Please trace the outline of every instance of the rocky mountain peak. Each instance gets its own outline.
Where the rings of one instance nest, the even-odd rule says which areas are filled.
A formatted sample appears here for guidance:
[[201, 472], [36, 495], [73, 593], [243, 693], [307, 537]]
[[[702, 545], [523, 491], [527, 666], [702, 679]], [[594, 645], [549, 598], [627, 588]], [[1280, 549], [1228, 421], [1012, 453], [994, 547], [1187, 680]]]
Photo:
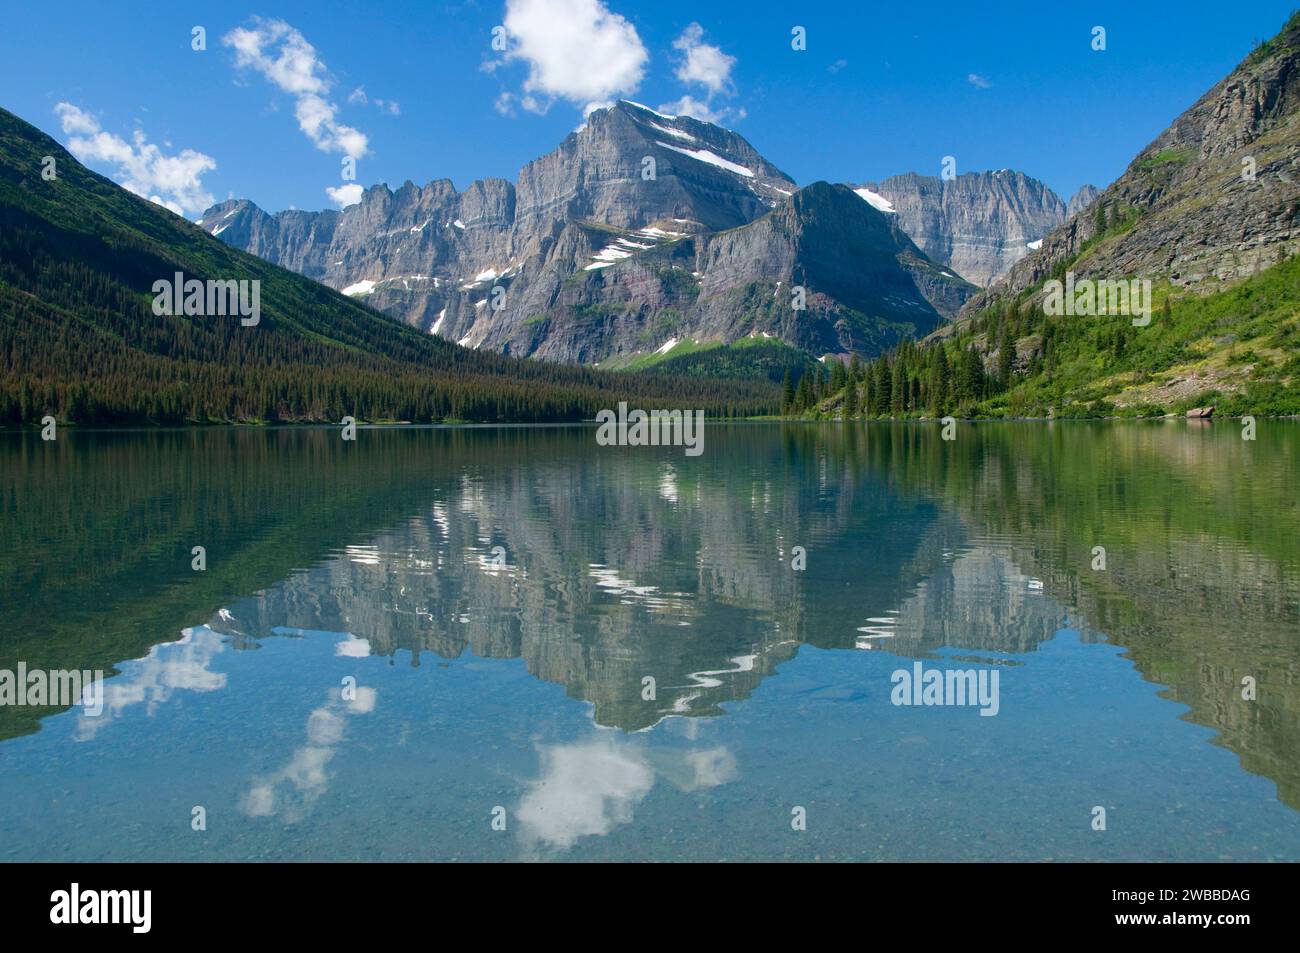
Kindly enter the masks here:
[[[923, 334], [954, 314], [973, 290], [950, 261], [932, 262], [910, 228], [919, 196], [959, 194], [923, 177], [900, 177], [899, 210], [877, 193], [819, 182], [802, 189], [736, 132], [689, 117], [669, 115], [628, 100], [595, 111], [551, 152], [523, 166], [517, 182], [481, 179], [458, 193], [449, 180], [368, 187], [359, 202], [339, 211], [268, 215], [249, 203], [217, 206], [203, 217], [204, 227], [240, 247], [304, 273], [422, 329], [469, 346], [558, 360], [591, 362], [642, 353], [671, 339], [724, 343], [760, 332], [817, 353], [873, 352], [906, 334]], [[1007, 172], [984, 174], [996, 196], [1031, 194], [1044, 205], [1032, 179]], [[1004, 205], [984, 198], [969, 198], [967, 218], [948, 209], [944, 222], [972, 219]], [[811, 301], [806, 314], [790, 307], [791, 288], [806, 285]], [[943, 234], [934, 244], [949, 251], [958, 245]], [[1002, 230], [1018, 238], [1029, 227]]]
[[1067, 216], [1072, 217], [1090, 206], [1100, 193], [1098, 188], [1090, 184], [1085, 184], [1070, 199], [1067, 206]]

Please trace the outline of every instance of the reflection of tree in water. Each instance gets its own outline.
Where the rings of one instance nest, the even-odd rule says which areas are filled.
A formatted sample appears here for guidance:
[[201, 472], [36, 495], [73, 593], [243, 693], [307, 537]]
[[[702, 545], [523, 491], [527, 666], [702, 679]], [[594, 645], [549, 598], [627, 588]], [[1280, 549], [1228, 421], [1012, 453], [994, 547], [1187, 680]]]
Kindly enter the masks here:
[[[1236, 424], [1190, 427], [1181, 422], [1123, 425], [1054, 424], [1047, 431], [1020, 425], [964, 427], [963, 464], [903, 481], [953, 507], [974, 533], [1007, 539], [1016, 566], [1040, 579], [1046, 591], [1120, 646], [1147, 679], [1168, 686], [1165, 695], [1191, 707], [1188, 717], [1221, 733], [1218, 742], [1238, 753], [1246, 770], [1275, 780], [1281, 801], [1300, 809], [1300, 649], [1300, 508], [1293, 491], [1300, 462], [1300, 436], [1290, 422], [1272, 422], [1254, 443], [1242, 441]], [[1258, 701], [1243, 701], [1241, 679], [1249, 675], [1258, 681]], [[1107, 570], [1092, 571], [1093, 546], [1106, 547]]]

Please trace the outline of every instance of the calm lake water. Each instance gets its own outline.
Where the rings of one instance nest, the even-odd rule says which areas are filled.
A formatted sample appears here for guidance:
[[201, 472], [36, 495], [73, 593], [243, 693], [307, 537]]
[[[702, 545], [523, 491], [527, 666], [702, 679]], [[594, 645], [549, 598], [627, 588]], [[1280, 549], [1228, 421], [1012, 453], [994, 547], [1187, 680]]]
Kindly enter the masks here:
[[[1300, 423], [1260, 421], [1257, 441], [1242, 441], [1236, 422], [966, 424], [946, 443], [935, 424], [709, 424], [701, 457], [670, 448], [597, 447], [594, 427], [362, 430], [353, 444], [328, 429], [92, 433], [0, 434], [0, 670], [103, 669], [104, 710], [0, 706], [0, 859], [9, 860], [1300, 860]], [[997, 684], [996, 715], [970, 704], [894, 705], [896, 674], [919, 666]], [[206, 570], [191, 569], [193, 546], [206, 548]]]

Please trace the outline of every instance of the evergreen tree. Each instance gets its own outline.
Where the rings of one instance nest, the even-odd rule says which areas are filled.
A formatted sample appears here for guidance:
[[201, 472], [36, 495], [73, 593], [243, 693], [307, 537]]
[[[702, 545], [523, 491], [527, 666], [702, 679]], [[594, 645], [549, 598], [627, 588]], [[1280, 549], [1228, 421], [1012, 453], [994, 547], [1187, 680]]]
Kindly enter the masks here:
[[948, 362], [946, 347], [940, 343], [936, 348], [934, 388], [933, 400], [936, 417], [947, 409], [951, 391], [951, 370]]
[[847, 419], [856, 417], [858, 413], [858, 387], [855, 382], [851, 382], [848, 386], [845, 392], [843, 416]]
[[887, 360], [883, 356], [874, 361], [872, 414], [876, 416], [883, 416], [889, 412], [891, 386]]
[[1013, 363], [1012, 364], [1014, 346], [1007, 328], [1004, 326], [998, 349], [997, 374], [997, 383], [999, 391], [1004, 391], [1009, 387]]
[[847, 373], [844, 365], [840, 360], [836, 359], [831, 367], [829, 392], [832, 394], [837, 393], [845, 387], [847, 383]]

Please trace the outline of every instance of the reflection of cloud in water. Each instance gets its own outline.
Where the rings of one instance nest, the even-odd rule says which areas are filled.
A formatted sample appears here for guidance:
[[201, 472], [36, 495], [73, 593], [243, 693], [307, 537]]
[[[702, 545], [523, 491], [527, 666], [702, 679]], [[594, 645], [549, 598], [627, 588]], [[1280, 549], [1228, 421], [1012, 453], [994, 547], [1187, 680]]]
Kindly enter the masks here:
[[691, 789], [715, 787], [733, 780], [738, 776], [738, 766], [735, 758], [725, 747], [719, 746], [711, 749], [691, 752], [686, 755], [686, 762], [694, 770], [694, 784]]
[[77, 740], [90, 740], [111, 720], [122, 716], [125, 710], [144, 703], [147, 715], [152, 716], [161, 704], [168, 701], [176, 691], [209, 692], [224, 689], [227, 681], [226, 674], [207, 670], [213, 659], [224, 648], [223, 637], [205, 626], [183, 629], [180, 641], [155, 645], [144, 658], [125, 664], [121, 675], [104, 683], [104, 711], [98, 716], [81, 715], [78, 721]]
[[360, 658], [370, 657], [371, 647], [369, 639], [359, 638], [349, 634], [350, 637], [335, 644], [335, 655], [339, 657]]
[[630, 747], [620, 748], [609, 739], [599, 739], [581, 744], [552, 746], [541, 751], [542, 776], [522, 799], [515, 813], [530, 838], [561, 849], [571, 848], [582, 836], [607, 834], [617, 825], [631, 822], [634, 808], [653, 787], [654, 774], [641, 753]]
[[285, 767], [272, 775], [256, 779], [240, 801], [239, 810], [251, 817], [270, 817], [281, 813], [287, 823], [297, 822], [326, 791], [330, 779], [325, 769], [345, 736], [346, 715], [366, 714], [374, 710], [377, 698], [376, 689], [357, 686], [353, 700], [342, 701], [342, 690], [332, 690], [327, 704], [312, 711], [308, 717], [306, 728], [307, 744], [296, 749]]
[[583, 837], [609, 834], [615, 827], [632, 822], [636, 807], [654, 787], [656, 776], [662, 776], [683, 792], [712, 787], [734, 780], [739, 774], [734, 756], [723, 747], [687, 751], [650, 749], [603, 733], [592, 740], [574, 744], [547, 746], [540, 748], [541, 777], [532, 783], [514, 812], [527, 849], [538, 845], [566, 851]]

